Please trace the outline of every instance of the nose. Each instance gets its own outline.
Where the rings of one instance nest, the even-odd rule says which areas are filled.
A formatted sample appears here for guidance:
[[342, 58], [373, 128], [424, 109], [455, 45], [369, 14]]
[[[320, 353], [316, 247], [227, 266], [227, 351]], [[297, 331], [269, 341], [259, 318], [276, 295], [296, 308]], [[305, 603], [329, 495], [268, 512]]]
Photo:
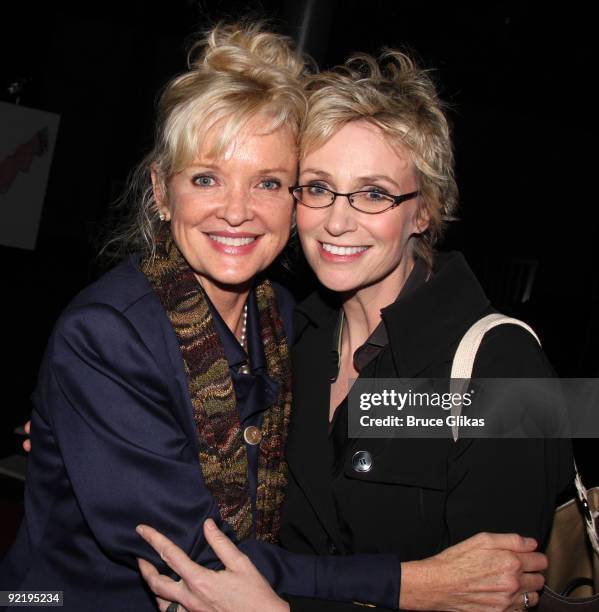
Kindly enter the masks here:
[[327, 232], [335, 237], [355, 230], [357, 226], [356, 220], [354, 215], [354, 211], [349, 205], [346, 196], [337, 196], [333, 204], [326, 209], [327, 215], [324, 226]]
[[217, 212], [217, 217], [223, 219], [231, 226], [237, 226], [241, 225], [245, 222], [253, 219], [254, 213], [251, 196], [248, 190], [239, 185], [229, 187], [224, 196], [224, 198]]

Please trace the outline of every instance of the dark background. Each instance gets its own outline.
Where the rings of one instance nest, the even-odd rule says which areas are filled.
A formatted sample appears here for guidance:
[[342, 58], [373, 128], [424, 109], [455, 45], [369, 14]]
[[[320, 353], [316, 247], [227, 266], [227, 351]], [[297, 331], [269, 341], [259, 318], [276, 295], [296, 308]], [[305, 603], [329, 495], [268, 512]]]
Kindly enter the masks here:
[[[19, 450], [19, 441], [11, 429], [27, 419], [38, 365], [54, 320], [73, 295], [103, 270], [96, 257], [99, 231], [110, 219], [109, 203], [120, 194], [129, 170], [151, 146], [154, 105], [158, 90], [172, 75], [183, 70], [190, 37], [216, 20], [247, 15], [274, 18], [281, 31], [294, 35], [324, 68], [342, 61], [350, 51], [374, 52], [386, 45], [410, 50], [433, 72], [443, 98], [449, 103], [456, 148], [458, 181], [461, 193], [460, 221], [452, 226], [442, 247], [462, 249], [498, 308], [525, 319], [539, 331], [546, 351], [561, 376], [599, 376], [598, 276], [596, 270], [598, 231], [591, 132], [597, 111], [594, 87], [590, 5], [574, 2], [549, 7], [548, 3], [485, 3], [482, 7], [395, 1], [325, 0], [242, 2], [172, 0], [152, 3], [114, 0], [97, 3], [4, 3], [12, 8], [0, 24], [0, 100], [15, 101], [6, 88], [17, 79], [25, 80], [20, 104], [60, 114], [61, 123], [35, 252], [0, 246], [3, 267], [0, 315], [3, 323], [1, 380], [3, 425], [0, 429], [1, 457]], [[576, 451], [588, 480], [599, 483], [591, 452], [596, 449], [595, 440], [577, 441]], [[22, 489], [0, 478], [4, 491], [10, 490], [18, 509]], [[523, 302], [522, 278], [532, 279], [530, 298]], [[311, 281], [302, 271], [300, 290], [304, 294]]]

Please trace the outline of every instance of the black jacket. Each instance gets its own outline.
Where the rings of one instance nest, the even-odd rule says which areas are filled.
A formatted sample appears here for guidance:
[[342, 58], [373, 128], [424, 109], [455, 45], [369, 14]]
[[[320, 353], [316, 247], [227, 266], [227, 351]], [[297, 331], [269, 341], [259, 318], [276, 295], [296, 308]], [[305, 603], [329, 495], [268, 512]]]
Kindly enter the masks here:
[[[299, 552], [333, 553], [396, 552], [403, 561], [425, 558], [480, 531], [520, 533], [544, 543], [550, 528], [557, 495], [572, 481], [572, 459], [569, 441], [536, 439], [486, 439], [454, 441], [442, 439], [354, 439], [347, 445], [342, 474], [332, 481], [333, 451], [328, 436], [331, 349], [339, 305], [334, 296], [323, 292], [313, 294], [298, 307], [296, 325], [294, 406], [287, 452], [290, 474], [281, 537], [284, 547]], [[430, 280], [381, 312], [390, 342], [361, 375], [385, 377], [449, 377], [452, 361], [459, 342], [470, 326], [493, 309], [463, 257], [459, 253], [438, 254]], [[548, 377], [554, 373], [534, 338], [519, 326], [503, 325], [490, 330], [481, 344], [474, 366], [473, 377]], [[368, 450], [375, 459], [369, 472], [355, 472], [351, 459], [357, 450]], [[344, 522], [340, 526], [338, 506]]]

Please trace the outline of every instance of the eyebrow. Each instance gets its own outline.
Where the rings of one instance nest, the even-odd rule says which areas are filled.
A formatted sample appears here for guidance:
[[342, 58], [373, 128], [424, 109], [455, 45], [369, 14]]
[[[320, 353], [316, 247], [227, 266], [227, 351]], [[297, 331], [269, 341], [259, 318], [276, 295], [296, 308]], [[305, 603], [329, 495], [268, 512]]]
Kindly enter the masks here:
[[[260, 170], [259, 173], [264, 174], [285, 173], [289, 172], [289, 169], [281, 167], [277, 167], [275, 168], [268, 168]], [[292, 172], [294, 171], [293, 169]]]
[[301, 174], [308, 173], [314, 174], [314, 175], [323, 177], [324, 178], [331, 178], [330, 174], [324, 171], [310, 168], [308, 168], [301, 171]]
[[[382, 174], [377, 174], [373, 175], [368, 175], [354, 178], [356, 182], [364, 183], [375, 182], [382, 180], [389, 182], [393, 185], [399, 190], [400, 186], [395, 180], [386, 175]], [[330, 179], [331, 175], [326, 171], [310, 168], [302, 170], [301, 174], [309, 173], [319, 177], [324, 178]]]
[[360, 177], [359, 176], [358, 180], [365, 183], [370, 182], [374, 182], [383, 180], [392, 184], [399, 190], [400, 186], [395, 180], [388, 176], [383, 174], [378, 174], [376, 175], [371, 175]]
[[[194, 162], [189, 165], [188, 168], [206, 168], [218, 170], [220, 167], [218, 163], [210, 163], [204, 162], [198, 161], [200, 162]], [[255, 174], [260, 174], [267, 175], [265, 174], [284, 173], [288, 173], [289, 169], [282, 167], [276, 167], [274, 168], [269, 168], [259, 169]], [[295, 171], [295, 166], [294, 168], [291, 172]]]

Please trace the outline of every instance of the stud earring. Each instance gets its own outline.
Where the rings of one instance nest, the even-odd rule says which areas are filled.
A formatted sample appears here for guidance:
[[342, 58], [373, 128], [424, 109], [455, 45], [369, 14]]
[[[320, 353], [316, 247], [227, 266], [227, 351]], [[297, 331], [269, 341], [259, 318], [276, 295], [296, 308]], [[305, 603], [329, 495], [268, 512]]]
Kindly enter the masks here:
[[164, 221], [166, 220], [166, 216], [163, 212], [159, 213], [159, 217], [160, 221]]

